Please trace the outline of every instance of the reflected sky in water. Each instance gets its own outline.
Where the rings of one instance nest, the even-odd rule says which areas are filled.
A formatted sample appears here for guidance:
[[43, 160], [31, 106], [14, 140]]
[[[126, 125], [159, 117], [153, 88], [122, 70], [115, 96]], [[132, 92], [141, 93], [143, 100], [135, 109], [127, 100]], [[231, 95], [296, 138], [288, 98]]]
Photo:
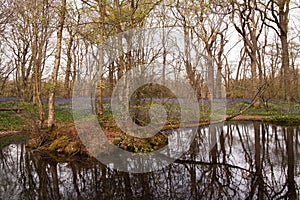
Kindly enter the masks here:
[[[298, 199], [300, 194], [300, 127], [283, 127], [255, 122], [248, 122], [241, 124], [228, 124], [221, 127], [207, 128], [194, 128], [197, 134], [188, 152], [174, 163], [161, 170], [149, 173], [137, 174], [130, 174], [113, 170], [92, 159], [82, 158], [76, 158], [71, 161], [64, 159], [58, 160], [48, 155], [35, 151], [27, 151], [24, 144], [12, 144], [0, 150], [0, 199], [229, 199], [276, 199], [281, 198]], [[211, 149], [205, 144], [209, 138], [216, 138], [217, 142]]]

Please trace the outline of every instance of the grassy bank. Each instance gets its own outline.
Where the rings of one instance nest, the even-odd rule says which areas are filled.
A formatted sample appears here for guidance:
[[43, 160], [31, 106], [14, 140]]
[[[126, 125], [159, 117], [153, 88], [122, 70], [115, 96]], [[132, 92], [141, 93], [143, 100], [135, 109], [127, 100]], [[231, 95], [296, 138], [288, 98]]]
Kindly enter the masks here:
[[[62, 100], [55, 103], [55, 119], [57, 126], [54, 130], [38, 129], [37, 125], [38, 123], [37, 119], [38, 115], [36, 108], [32, 104], [23, 102], [0, 102], [0, 108], [23, 108], [22, 112], [18, 113], [13, 111], [8, 111], [0, 112], [0, 131], [2, 135], [13, 131], [30, 133], [30, 138], [28, 142], [28, 147], [35, 148], [58, 153], [65, 153], [69, 155], [83, 154], [87, 154], [86, 150], [79, 138], [73, 121], [71, 100]], [[115, 124], [113, 116], [109, 108], [109, 101], [105, 101], [104, 106], [104, 115], [99, 121], [108, 139], [115, 145], [132, 152], [150, 152], [160, 148], [168, 143], [166, 138], [167, 131], [162, 131], [154, 137], [145, 139], [135, 138], [124, 133]], [[288, 104], [284, 102], [274, 102], [262, 103], [257, 107], [252, 107], [240, 115], [230, 120], [252, 120], [268, 122], [283, 125], [300, 125], [300, 103], [296, 102]], [[165, 130], [178, 127], [178, 123], [180, 119], [180, 108], [175, 104], [165, 104], [169, 118], [164, 127]], [[235, 114], [247, 107], [251, 102], [248, 100], [238, 99], [229, 99], [226, 105], [226, 115], [230, 116]], [[202, 101], [200, 104], [201, 121], [191, 126], [205, 125], [210, 122], [210, 101]], [[147, 105], [138, 108], [138, 113], [147, 113], [147, 108], [151, 107]], [[44, 104], [45, 114], [48, 106]], [[147, 122], [147, 114], [144, 117]]]
[[28, 140], [29, 136], [29, 134], [27, 133], [16, 133], [12, 134], [1, 135], [3, 136], [0, 135], [0, 149], [1, 149], [6, 146], [10, 144], [15, 144], [24, 142], [24, 143]]

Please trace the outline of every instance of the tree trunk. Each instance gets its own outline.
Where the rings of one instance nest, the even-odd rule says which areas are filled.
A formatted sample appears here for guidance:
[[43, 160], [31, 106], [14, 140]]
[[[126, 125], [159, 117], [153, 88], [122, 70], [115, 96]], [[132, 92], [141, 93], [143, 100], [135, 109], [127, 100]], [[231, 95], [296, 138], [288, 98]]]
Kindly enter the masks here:
[[[287, 31], [287, 27], [286, 27], [285, 31], [282, 31], [281, 34], [280, 38], [282, 47], [281, 58], [282, 56], [282, 63], [283, 77], [284, 93], [284, 97], [287, 102], [290, 102], [291, 100], [291, 90], [290, 92], [291, 85], [289, 63], [289, 51], [288, 44]], [[285, 23], [284, 22], [283, 26], [288, 26]], [[281, 16], [280, 19], [282, 18]]]
[[69, 31], [70, 37], [70, 38], [67, 49], [67, 58], [66, 71], [64, 84], [65, 88], [65, 97], [68, 98], [71, 96], [70, 78], [71, 72], [72, 57], [71, 53], [74, 40], [74, 35], [73, 35], [71, 30]]
[[101, 116], [103, 113], [102, 91], [102, 75], [103, 61], [104, 63], [103, 56], [103, 45], [102, 47], [104, 40], [104, 22], [105, 6], [105, 2], [99, 1], [98, 5], [99, 7], [99, 14], [100, 19], [99, 32], [100, 32], [99, 39], [99, 51], [98, 74], [98, 79], [96, 89], [97, 108], [97, 112], [98, 116]]
[[[39, 126], [42, 127], [44, 119], [44, 114], [40, 97], [40, 78], [41, 80], [40, 71], [40, 67], [37, 56], [38, 34], [38, 25], [36, 19], [33, 20], [35, 20], [33, 24], [33, 38], [34, 36], [32, 47], [32, 62], [34, 71], [33, 74], [33, 103], [37, 106], [39, 115]], [[36, 6], [34, 15], [37, 16], [38, 16], [38, 10]], [[35, 0], [34, 5], [37, 6], [37, 1]]]
[[98, 79], [96, 89], [97, 106], [97, 112], [98, 116], [101, 116], [103, 113], [103, 109], [102, 92], [102, 75], [103, 59], [103, 49], [102, 45], [99, 45], [99, 64]]
[[57, 79], [60, 62], [61, 55], [62, 37], [64, 23], [65, 19], [66, 7], [66, 0], [62, 0], [61, 2], [60, 15], [57, 33], [57, 38], [56, 49], [54, 66], [52, 74], [51, 85], [48, 103], [49, 103], [48, 116], [48, 126], [49, 128], [54, 126], [54, 104], [55, 92], [57, 85]]
[[[281, 48], [281, 65], [282, 63], [281, 70], [281, 81], [283, 85], [283, 97], [289, 104], [291, 100], [291, 75], [289, 63], [289, 56], [288, 35], [288, 30], [289, 14], [289, 10], [290, 0], [284, 0], [278, 1], [270, 0], [271, 6], [272, 15], [274, 19], [273, 21], [276, 23], [278, 30], [275, 31], [280, 38], [282, 50]], [[278, 5], [278, 11], [274, 8]]]

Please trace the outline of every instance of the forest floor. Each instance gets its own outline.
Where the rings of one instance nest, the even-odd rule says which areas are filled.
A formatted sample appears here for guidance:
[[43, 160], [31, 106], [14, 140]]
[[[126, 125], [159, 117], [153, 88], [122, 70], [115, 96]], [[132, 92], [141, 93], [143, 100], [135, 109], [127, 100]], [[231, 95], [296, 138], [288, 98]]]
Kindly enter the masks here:
[[[55, 105], [56, 107], [55, 115], [56, 127], [50, 130], [46, 129], [41, 129], [38, 127], [37, 110], [32, 104], [18, 101], [0, 101], [0, 108], [23, 108], [22, 112], [18, 113], [14, 111], [8, 111], [0, 112], [0, 130], [1, 146], [9, 143], [12, 139], [11, 135], [16, 135], [18, 140], [27, 140], [27, 145], [31, 148], [45, 150], [58, 153], [65, 153], [69, 155], [81, 154], [86, 155], [87, 153], [86, 149], [79, 138], [73, 118], [72, 109], [72, 104], [70, 99], [58, 98]], [[166, 135], [169, 129], [173, 129], [178, 127], [178, 119], [175, 115], [171, 117], [163, 131], [151, 138], [141, 139], [132, 137], [127, 135], [120, 130], [115, 123], [112, 114], [109, 110], [109, 101], [104, 101], [104, 116], [99, 121], [104, 132], [110, 142], [126, 150], [134, 152], [150, 152], [160, 148], [168, 143]], [[261, 103], [260, 107], [252, 107], [229, 121], [262, 121], [285, 126], [296, 125], [300, 125], [300, 102], [295, 102], [288, 104], [286, 102], [274, 101]], [[226, 106], [226, 117], [234, 115], [250, 104], [250, 100], [244, 99], [228, 99]], [[209, 106], [210, 102], [206, 101], [199, 106], [202, 106], [200, 123], [189, 125], [192, 126], [203, 126], [209, 124], [210, 111]], [[178, 108], [169, 105], [168, 109], [178, 112]], [[92, 131], [90, 126], [86, 124], [87, 130]], [[44, 106], [46, 112], [47, 108], [46, 102]]]

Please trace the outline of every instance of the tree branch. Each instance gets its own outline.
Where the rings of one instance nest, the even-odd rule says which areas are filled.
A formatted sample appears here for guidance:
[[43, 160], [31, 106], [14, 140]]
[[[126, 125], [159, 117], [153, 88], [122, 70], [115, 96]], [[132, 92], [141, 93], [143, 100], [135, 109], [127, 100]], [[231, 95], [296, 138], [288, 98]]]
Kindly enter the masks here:
[[267, 83], [264, 83], [259, 89], [258, 91], [252, 100], [250, 104], [243, 109], [241, 110], [237, 113], [230, 116], [226, 117], [226, 121], [227, 121], [236, 117], [244, 113], [245, 112], [254, 105], [258, 97], [262, 95], [264, 93]]
[[185, 160], [181, 160], [179, 159], [175, 161], [175, 163], [182, 164], [190, 164], [203, 165], [207, 165], [212, 166], [219, 165], [232, 168], [238, 169], [251, 173], [253, 173], [253, 171], [247, 169], [242, 167], [226, 163], [222, 163], [206, 162], [201, 161]]

